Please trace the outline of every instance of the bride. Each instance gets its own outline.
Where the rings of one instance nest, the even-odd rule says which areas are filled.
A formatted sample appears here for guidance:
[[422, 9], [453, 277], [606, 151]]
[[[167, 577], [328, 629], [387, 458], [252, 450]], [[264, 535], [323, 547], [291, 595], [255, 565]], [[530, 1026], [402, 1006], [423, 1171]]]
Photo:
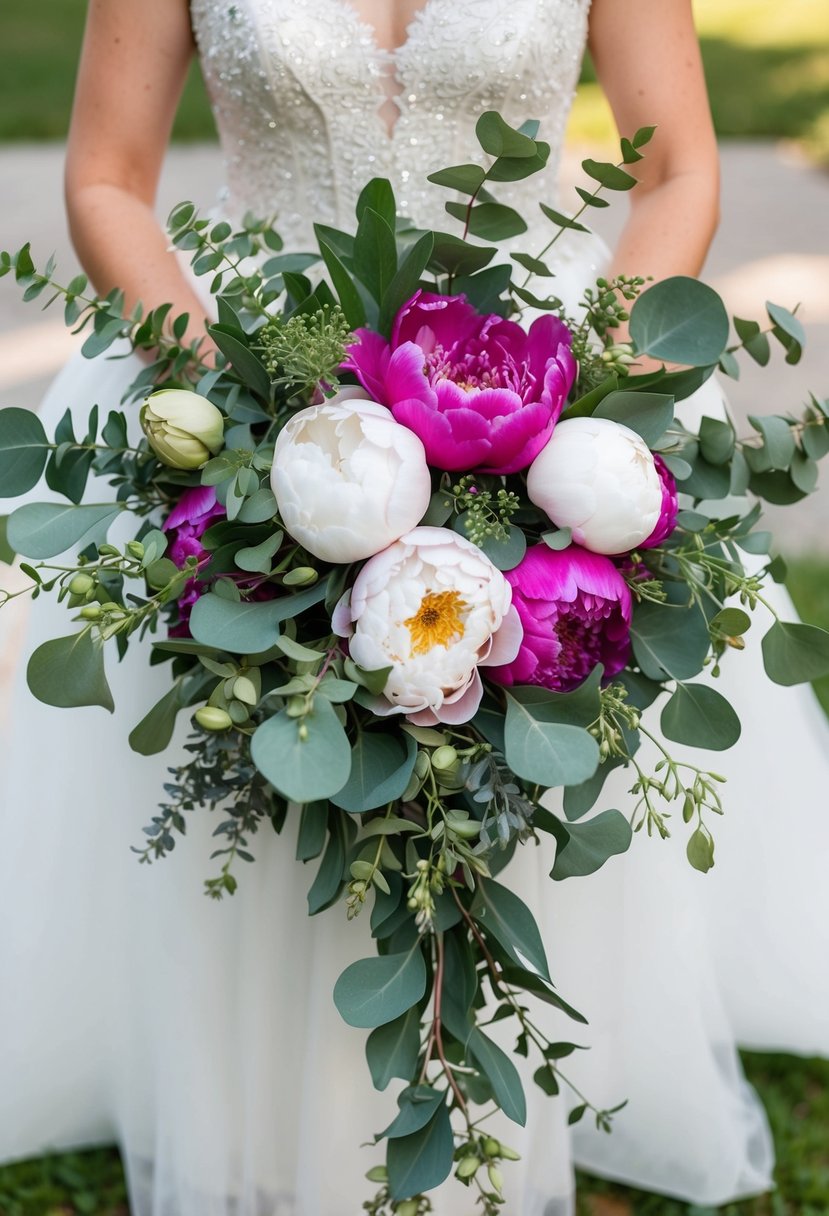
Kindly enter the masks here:
[[[148, 870], [131, 855], [166, 780], [160, 764], [129, 752], [125, 736], [163, 690], [159, 673], [134, 652], [111, 674], [118, 712], [63, 715], [30, 699], [21, 670], [13, 695], [2, 770], [0, 896], [5, 909], [0, 947], [0, 1160], [117, 1138], [123, 1150], [134, 1216], [356, 1216], [372, 1189], [363, 1174], [380, 1158], [363, 1144], [390, 1119], [391, 1096], [370, 1093], [360, 1034], [341, 1023], [330, 998], [333, 982], [346, 963], [366, 952], [363, 922], [348, 924], [338, 908], [312, 920], [303, 914], [310, 876], [293, 857], [291, 840], [262, 833], [237, 895], [217, 907], [200, 893], [210, 848], [209, 816], [193, 816], [188, 845]], [[622, 133], [658, 123], [611, 270], [657, 277], [699, 273], [717, 221], [717, 158], [688, 0], [373, 0], [144, 0], [140, 5], [91, 0], [67, 162], [67, 203], [75, 248], [99, 291], [124, 287], [129, 302], [170, 302], [190, 315], [190, 337], [203, 332], [204, 306], [153, 217], [154, 196], [169, 131], [194, 44], [200, 56], [224, 148], [227, 184], [221, 210], [229, 217], [274, 213], [289, 251], [312, 246], [311, 218], [348, 227], [359, 189], [374, 175], [390, 177], [404, 213], [423, 226], [444, 225], [442, 193], [424, 181], [433, 168], [470, 159], [478, 113], [496, 107], [512, 124], [536, 117], [554, 150], [547, 185], [551, 203], [556, 159], [586, 40]], [[567, 1124], [566, 1100], [549, 1100], [527, 1077], [528, 1128], [504, 1136], [522, 1154], [507, 1178], [510, 1216], [566, 1216], [573, 1211], [572, 1160], [604, 1175], [708, 1206], [769, 1188], [774, 1158], [763, 1110], [742, 1077], [735, 1044], [829, 1054], [826, 969], [828, 912], [823, 866], [829, 835], [824, 809], [828, 737], [809, 697], [766, 684], [757, 647], [749, 648], [725, 676], [748, 744], [713, 763], [729, 775], [728, 814], [718, 838], [718, 868], [705, 879], [687, 867], [680, 831], [668, 842], [642, 840], [589, 881], [552, 886], [536, 850], [525, 849], [510, 872], [542, 924], [560, 990], [590, 1017], [571, 1078], [600, 1107], [630, 1099], [609, 1136]], [[140, 366], [131, 359], [69, 364], [42, 406], [48, 429], [67, 407], [114, 406]], [[609, 257], [597, 239], [578, 237], [559, 254], [556, 289], [572, 306]], [[66, 630], [66, 610], [39, 602], [25, 649]], [[472, 1196], [453, 1183], [436, 1196], [437, 1216], [471, 1216]], [[504, 193], [530, 217], [540, 178]], [[720, 409], [714, 388], [687, 406], [692, 413]], [[778, 773], [777, 757], [799, 776], [796, 790]]]

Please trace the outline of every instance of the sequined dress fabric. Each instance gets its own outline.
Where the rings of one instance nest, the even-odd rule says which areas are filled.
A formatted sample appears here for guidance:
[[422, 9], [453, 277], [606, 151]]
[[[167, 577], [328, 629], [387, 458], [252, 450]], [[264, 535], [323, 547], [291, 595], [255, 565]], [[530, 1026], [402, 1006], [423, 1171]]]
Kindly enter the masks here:
[[[379, 49], [375, 32], [346, 0], [239, 0], [234, 4], [193, 0], [191, 11], [205, 79], [211, 97], [226, 164], [227, 210], [237, 216], [249, 208], [259, 215], [276, 214], [278, 227], [289, 248], [307, 248], [313, 240], [312, 222], [349, 224], [360, 190], [371, 176], [388, 176], [396, 189], [400, 211], [422, 226], [446, 227], [445, 192], [426, 183], [427, 174], [441, 167], [483, 158], [473, 132], [481, 112], [494, 108], [515, 125], [531, 117], [543, 120], [543, 138], [553, 146], [546, 179], [535, 177], [499, 188], [498, 198], [535, 217], [539, 195], [552, 194], [560, 148], [584, 49], [590, 0], [429, 0], [410, 22], [404, 43], [392, 53]], [[397, 113], [391, 130], [381, 107], [392, 92]]]
[[[21, 665], [2, 742], [0, 886], [0, 1161], [79, 1144], [119, 1141], [127, 1170], [132, 1216], [358, 1216], [375, 1189], [364, 1173], [383, 1158], [370, 1139], [393, 1119], [398, 1082], [373, 1091], [364, 1055], [364, 1033], [345, 1026], [332, 1004], [332, 986], [347, 963], [373, 953], [367, 916], [348, 924], [340, 904], [310, 919], [304, 905], [317, 863], [294, 860], [294, 823], [279, 836], [264, 828], [251, 843], [258, 860], [240, 871], [238, 893], [217, 906], [203, 897], [217, 817], [195, 812], [187, 820], [187, 840], [160, 864], [139, 867], [132, 852], [161, 797], [168, 767], [182, 763], [185, 723], [172, 751], [146, 759], [128, 749], [127, 734], [168, 688], [168, 674], [132, 645], [124, 663], [108, 668], [117, 712], [66, 713], [33, 701]], [[601, 1107], [631, 1099], [608, 1137], [586, 1121], [568, 1129], [572, 1093], [551, 1101], [532, 1081], [538, 1061], [514, 1055], [514, 1028], [502, 1021], [489, 1031], [515, 1059], [528, 1098], [525, 1128], [498, 1118], [484, 1126], [522, 1155], [505, 1169], [508, 1216], [573, 1216], [573, 1164], [710, 1207], [768, 1187], [774, 1155], [761, 1106], [743, 1079], [734, 1042], [829, 1053], [826, 980], [814, 960], [829, 956], [825, 863], [829, 834], [820, 792], [827, 786], [825, 733], [807, 696], [768, 687], [751, 633], [748, 652], [723, 678], [752, 747], [697, 760], [729, 775], [730, 811], [717, 833], [718, 867], [703, 887], [685, 861], [683, 831], [666, 843], [645, 841], [586, 881], [551, 884], [549, 847], [519, 849], [507, 877], [537, 916], [560, 992], [589, 1016], [584, 1028], [545, 1005], [533, 1014], [551, 1039], [591, 1045], [566, 1061], [568, 1075]], [[424, 181], [433, 169], [476, 159], [474, 125], [481, 111], [495, 107], [513, 124], [536, 117], [553, 149], [547, 176], [497, 188], [530, 222], [524, 249], [550, 236], [536, 200], [554, 198], [556, 165], [585, 40], [589, 0], [426, 0], [398, 50], [389, 55], [346, 0], [192, 0], [193, 25], [226, 160], [225, 214], [274, 215], [289, 251], [310, 247], [313, 220], [350, 228], [358, 191], [372, 175], [390, 177], [402, 211], [420, 225], [446, 227], [445, 192]], [[70, 362], [40, 408], [48, 432], [72, 402], [81, 434], [90, 403], [114, 407], [142, 367], [133, 359]], [[606, 254], [600, 242], [580, 238], [555, 246], [556, 292], [572, 304]], [[67, 632], [66, 610], [43, 597], [20, 652]], [[434, 1216], [475, 1216], [475, 1193], [450, 1180], [434, 1198]], [[797, 756], [804, 797], [794, 799], [787, 777], [764, 760]], [[686, 406], [688, 423], [722, 410], [714, 386]], [[790, 828], [783, 874], [778, 835], [762, 817], [785, 805]], [[628, 782], [610, 775], [604, 805], [626, 805]], [[777, 591], [774, 602], [788, 620], [793, 612]]]

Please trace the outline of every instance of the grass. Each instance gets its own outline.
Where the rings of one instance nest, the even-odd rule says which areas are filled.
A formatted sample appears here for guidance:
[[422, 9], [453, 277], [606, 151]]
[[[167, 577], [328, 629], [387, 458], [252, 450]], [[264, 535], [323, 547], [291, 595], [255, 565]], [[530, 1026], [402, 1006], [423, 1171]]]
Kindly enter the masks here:
[[[825, 0], [799, 0], [782, 6], [778, 0], [694, 0], [716, 125], [720, 134], [727, 137], [784, 137], [798, 140], [825, 163], [829, 163], [829, 26]], [[3, 0], [2, 30], [3, 70], [0, 74], [0, 140], [61, 139], [66, 134], [85, 7], [80, 0], [38, 0], [36, 18], [30, 0]], [[588, 64], [572, 116], [569, 135], [577, 142], [608, 142], [614, 138], [610, 113]], [[198, 71], [193, 68], [175, 127], [175, 138], [182, 140], [212, 139], [215, 132]]]
[[[746, 1053], [743, 1057], [747, 1075], [758, 1090], [769, 1115], [777, 1150], [776, 1191], [768, 1196], [731, 1205], [715, 1211], [624, 1188], [583, 1175], [579, 1179], [578, 1216], [704, 1216], [826, 1216], [829, 1211], [829, 1062], [772, 1054]], [[106, 1148], [88, 1152], [49, 1157], [0, 1168], [0, 1216], [128, 1216], [124, 1182], [117, 1150]], [[825, 559], [799, 560], [790, 565], [788, 585], [803, 620], [829, 628], [829, 564]], [[818, 689], [829, 716], [829, 678]]]
[[[802, 0], [782, 6], [777, 0], [695, 0], [694, 6], [715, 124], [720, 136], [746, 138], [785, 138], [797, 140], [819, 161], [829, 165], [829, 25], [825, 0]], [[570, 120], [569, 136], [576, 143], [615, 143], [615, 129], [611, 114], [588, 61]]]

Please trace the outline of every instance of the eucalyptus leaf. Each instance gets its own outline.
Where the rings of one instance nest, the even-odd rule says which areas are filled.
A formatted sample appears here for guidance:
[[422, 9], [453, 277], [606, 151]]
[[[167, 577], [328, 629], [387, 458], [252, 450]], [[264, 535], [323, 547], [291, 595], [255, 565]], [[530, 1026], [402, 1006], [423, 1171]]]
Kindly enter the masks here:
[[417, 745], [409, 736], [399, 737], [386, 733], [363, 731], [353, 747], [350, 772], [347, 783], [330, 798], [333, 804], [350, 813], [362, 813], [388, 804], [400, 798], [408, 785], [417, 755]]
[[165, 750], [171, 741], [178, 713], [183, 706], [181, 681], [177, 681], [151, 709], [132, 731], [129, 736], [129, 744], [133, 751], [143, 755], [157, 754]]
[[654, 680], [661, 681], [667, 677], [679, 680], [690, 679], [701, 671], [710, 646], [708, 626], [704, 616], [698, 608], [644, 602], [635, 608], [631, 632], [635, 658], [645, 675]]
[[373, 1028], [393, 1021], [419, 1002], [426, 989], [426, 969], [419, 941], [406, 952], [359, 960], [345, 969], [336, 982], [334, 989], [334, 1003], [348, 1025], [363, 1028]]
[[265, 719], [254, 732], [251, 743], [251, 756], [257, 768], [283, 797], [301, 803], [330, 798], [342, 787], [348, 778], [351, 762], [351, 751], [346, 733], [330, 702], [322, 697], [316, 697], [313, 712], [301, 719], [290, 717], [285, 710]]
[[312, 587], [296, 594], [283, 596], [271, 601], [257, 602], [228, 600], [214, 592], [201, 596], [194, 605], [190, 620], [190, 628], [194, 639], [207, 645], [243, 654], [255, 654], [265, 651], [275, 644], [279, 636], [279, 624], [320, 603], [325, 597], [327, 582], [323, 579]]
[[366, 1055], [374, 1086], [378, 1090], [385, 1090], [394, 1077], [408, 1080], [414, 1071], [420, 1050], [420, 1015], [416, 1003], [394, 1020], [372, 1030], [366, 1042]]
[[17, 553], [31, 558], [44, 559], [56, 556], [75, 546], [82, 548], [91, 543], [103, 543], [109, 526], [124, 508], [123, 504], [113, 503], [83, 505], [48, 503], [28, 503], [15, 510], [9, 518], [7, 529], [8, 541]]
[[777, 620], [762, 639], [762, 650], [765, 669], [770, 679], [779, 685], [790, 686], [815, 680], [829, 674], [829, 632], [810, 624], [784, 622]]
[[468, 1050], [483, 1071], [492, 1086], [496, 1101], [507, 1117], [521, 1126], [525, 1126], [527, 1117], [526, 1100], [518, 1071], [509, 1056], [480, 1030], [474, 1027], [468, 1039]]
[[727, 700], [716, 690], [706, 685], [680, 682], [663, 709], [661, 719], [661, 729], [666, 738], [689, 746], [718, 751], [726, 750], [737, 742], [741, 733], [741, 725], [738, 716]]
[[623, 853], [631, 846], [632, 833], [629, 821], [617, 810], [610, 809], [584, 821], [568, 824], [566, 828], [567, 840], [557, 848], [554, 866], [550, 876], [557, 881], [576, 876], [580, 877], [589, 875], [601, 868], [610, 857]]
[[714, 290], [698, 280], [685, 276], [676, 276], [657, 283], [643, 292], [636, 300], [631, 311], [630, 332], [636, 352], [666, 361], [692, 367], [701, 367], [718, 362], [728, 342], [729, 326], [728, 315], [720, 298]]
[[506, 156], [511, 157], [534, 157], [537, 153], [535, 141], [519, 131], [509, 126], [497, 111], [487, 111], [481, 115], [476, 124], [476, 136], [483, 150], [494, 157]]
[[523, 779], [548, 787], [579, 784], [593, 775], [599, 763], [599, 749], [595, 739], [585, 728], [568, 724], [544, 722], [534, 711], [535, 706], [523, 704], [507, 691], [507, 710], [505, 726], [505, 757], [512, 770]]
[[491, 879], [479, 879], [475, 898], [470, 908], [470, 912], [487, 934], [492, 934], [510, 957], [523, 968], [533, 970], [545, 979], [550, 980], [549, 967], [540, 933], [534, 917], [527, 906], [514, 892]]
[[411, 1198], [440, 1185], [452, 1171], [454, 1148], [454, 1139], [449, 1114], [445, 1105], [439, 1105], [427, 1126], [409, 1136], [395, 1139], [389, 1142], [387, 1157], [389, 1188], [392, 1200], [396, 1202]]
[[114, 703], [104, 670], [103, 652], [104, 642], [88, 628], [77, 634], [50, 640], [40, 645], [30, 657], [27, 668], [27, 681], [29, 689], [37, 699], [48, 705], [64, 708], [98, 705], [113, 713]]
[[594, 413], [594, 417], [610, 419], [629, 428], [641, 436], [649, 447], [654, 447], [672, 422], [674, 415], [674, 397], [669, 395], [653, 393], [633, 393], [625, 391], [615, 391], [604, 397], [597, 406]]
[[420, 1130], [429, 1123], [437, 1108], [446, 1100], [444, 1092], [429, 1085], [408, 1086], [398, 1096], [399, 1113], [389, 1126], [377, 1136], [378, 1140], [384, 1138], [394, 1139], [409, 1135]]

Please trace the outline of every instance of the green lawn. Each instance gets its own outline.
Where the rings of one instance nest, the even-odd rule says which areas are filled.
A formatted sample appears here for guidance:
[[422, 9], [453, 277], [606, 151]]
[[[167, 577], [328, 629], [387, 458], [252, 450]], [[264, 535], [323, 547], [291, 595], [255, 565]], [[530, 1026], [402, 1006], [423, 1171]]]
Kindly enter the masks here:
[[[783, 6], [775, 0], [696, 0], [695, 7], [717, 126], [721, 136], [797, 138], [818, 157], [829, 163], [829, 22], [825, 0], [797, 0]], [[0, 76], [0, 139], [61, 139], [66, 133], [85, 6], [82, 0], [38, 0], [36, 17], [30, 0], [3, 0], [0, 35], [3, 54]], [[571, 136], [577, 140], [606, 140], [613, 137], [609, 113], [588, 66], [571, 121]], [[180, 139], [210, 139], [214, 129], [197, 71], [192, 72], [174, 134]]]

